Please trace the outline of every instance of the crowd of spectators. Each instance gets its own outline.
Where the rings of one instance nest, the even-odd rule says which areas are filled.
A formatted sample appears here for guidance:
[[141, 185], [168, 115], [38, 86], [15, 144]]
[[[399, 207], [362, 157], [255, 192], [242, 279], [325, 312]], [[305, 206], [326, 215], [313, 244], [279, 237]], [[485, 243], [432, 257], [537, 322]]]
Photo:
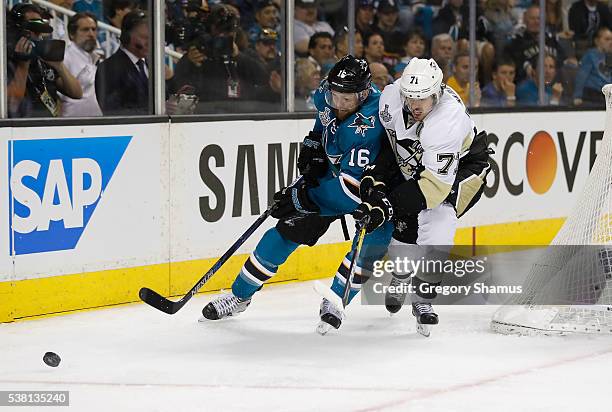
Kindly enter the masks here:
[[[77, 12], [67, 23], [54, 12], [32, 5], [17, 4], [8, 16], [8, 92], [10, 116], [87, 116], [152, 113], [152, 84], [149, 65], [150, 22], [146, 0], [50, 0], [59, 6]], [[474, 107], [497, 107], [538, 106], [540, 81], [538, 77], [540, 17], [539, 1], [521, 0], [478, 0], [476, 14], [476, 83], [470, 86], [469, 29], [469, 8], [466, 0], [356, 0], [354, 55], [368, 60], [375, 84], [380, 90], [400, 77], [411, 57], [434, 58], [444, 73], [444, 82]], [[283, 94], [281, 0], [166, 0], [166, 46], [183, 56], [179, 59], [167, 58], [166, 77], [167, 111], [172, 114], [280, 111]], [[612, 81], [612, 15], [608, 3], [591, 0], [546, 0], [544, 77], [545, 105], [602, 106], [601, 86]], [[347, 2], [340, 0], [296, 0], [293, 24], [295, 63], [295, 105], [297, 110], [313, 110], [312, 96], [319, 83], [338, 59], [348, 53]], [[50, 39], [66, 42], [63, 59], [55, 61], [37, 52]], [[97, 29], [100, 21], [122, 30], [121, 36]]]

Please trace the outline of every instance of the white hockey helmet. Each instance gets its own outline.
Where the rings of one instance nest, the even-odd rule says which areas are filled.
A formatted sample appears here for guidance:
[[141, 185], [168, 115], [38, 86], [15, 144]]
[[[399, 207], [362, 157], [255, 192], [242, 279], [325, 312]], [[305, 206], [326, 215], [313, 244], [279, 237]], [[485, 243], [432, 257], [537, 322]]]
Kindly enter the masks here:
[[412, 58], [404, 70], [400, 82], [400, 92], [404, 101], [408, 99], [424, 99], [430, 96], [434, 96], [434, 103], [440, 98], [442, 93], [442, 87], [443, 73], [437, 64], [433, 59], [426, 59]]

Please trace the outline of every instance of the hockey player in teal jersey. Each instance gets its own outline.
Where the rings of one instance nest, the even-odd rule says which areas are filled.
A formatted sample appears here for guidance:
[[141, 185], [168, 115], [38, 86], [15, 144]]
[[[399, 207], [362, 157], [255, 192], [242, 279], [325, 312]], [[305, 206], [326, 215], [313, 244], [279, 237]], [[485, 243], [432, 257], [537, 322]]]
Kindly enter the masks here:
[[[265, 233], [253, 252], [246, 261], [232, 286], [232, 292], [218, 297], [205, 306], [202, 312], [206, 319], [215, 320], [234, 315], [245, 310], [254, 294], [264, 283], [275, 275], [278, 269], [300, 244], [313, 246], [327, 230], [332, 222], [343, 215], [353, 213], [361, 201], [359, 195], [359, 183], [365, 167], [378, 156], [385, 135], [378, 116], [380, 92], [371, 82], [371, 75], [367, 62], [349, 55], [341, 59], [332, 69], [314, 95], [317, 117], [313, 129], [305, 139], [298, 160], [298, 167], [302, 176], [297, 182], [276, 193], [274, 199], [276, 203], [271, 215], [279, 220], [276, 226]], [[350, 294], [350, 300], [356, 295], [372, 268], [373, 262], [383, 257], [391, 237], [393, 226], [389, 221], [389, 213], [379, 208], [369, 214], [368, 234], [365, 239], [356, 267]], [[332, 290], [341, 298], [343, 294], [352, 256], [350, 251], [340, 265], [332, 284]], [[342, 312], [324, 298], [320, 308], [321, 320], [337, 329], [342, 320]]]

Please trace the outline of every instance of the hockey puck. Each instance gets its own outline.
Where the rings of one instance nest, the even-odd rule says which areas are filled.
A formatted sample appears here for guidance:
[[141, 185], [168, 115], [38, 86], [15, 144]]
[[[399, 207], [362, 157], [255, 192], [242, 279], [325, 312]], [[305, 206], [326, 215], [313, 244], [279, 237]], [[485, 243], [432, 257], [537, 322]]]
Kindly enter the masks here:
[[52, 367], [56, 367], [60, 364], [61, 360], [61, 358], [56, 353], [52, 352], [46, 352], [43, 357], [43, 360], [45, 364]]

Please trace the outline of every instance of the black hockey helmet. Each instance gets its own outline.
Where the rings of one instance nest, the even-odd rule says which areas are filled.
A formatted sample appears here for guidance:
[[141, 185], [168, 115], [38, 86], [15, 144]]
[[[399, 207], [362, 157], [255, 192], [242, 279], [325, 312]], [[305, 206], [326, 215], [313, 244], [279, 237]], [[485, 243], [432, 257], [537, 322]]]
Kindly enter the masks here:
[[363, 59], [356, 58], [351, 55], [347, 55], [339, 60], [330, 71], [327, 77], [328, 83], [331, 90], [343, 93], [359, 93], [370, 88], [371, 81], [371, 73], [367, 61]]

